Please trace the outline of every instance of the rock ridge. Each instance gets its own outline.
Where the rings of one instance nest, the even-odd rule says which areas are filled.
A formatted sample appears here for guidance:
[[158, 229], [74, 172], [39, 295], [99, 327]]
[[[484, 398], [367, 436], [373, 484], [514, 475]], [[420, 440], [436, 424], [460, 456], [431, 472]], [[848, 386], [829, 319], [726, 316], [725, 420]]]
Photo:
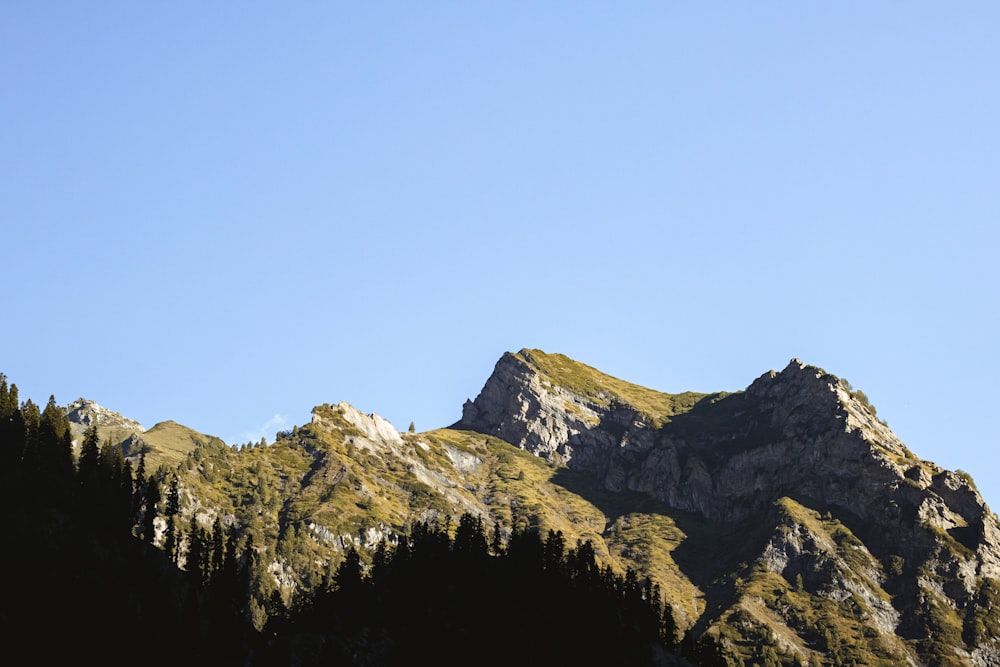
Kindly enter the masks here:
[[[504, 354], [476, 399], [466, 402], [456, 427], [497, 436], [556, 465], [582, 472], [603, 492], [640, 492], [671, 507], [726, 525], [769, 522], [776, 506], [788, 509], [757, 561], [767, 570], [785, 577], [800, 575], [811, 594], [835, 600], [859, 599], [863, 618], [903, 655], [908, 651], [895, 637], [933, 636], [937, 631], [927, 606], [955, 613], [981, 603], [985, 582], [1000, 580], [1000, 522], [967, 478], [916, 457], [877, 415], [865, 396], [838, 377], [793, 357], [784, 369], [761, 374], [742, 392], [694, 395], [670, 404], [677, 408], [668, 414], [652, 414], [627, 388], [618, 393], [579, 389], [609, 386], [605, 376], [588, 379], [589, 366], [575, 366], [561, 376], [545, 371], [553, 362], [537, 350]], [[970, 664], [989, 664], [1000, 648], [988, 643], [963, 657]], [[753, 617], [757, 603], [747, 597], [737, 604]]]
[[996, 518], [966, 479], [915, 457], [846, 382], [820, 368], [793, 358], [783, 370], [764, 373], [740, 393], [706, 395], [660, 425], [620, 397], [594, 398], [553, 383], [524, 352], [503, 354], [476, 400], [464, 403], [462, 419], [454, 426], [499, 437], [550, 462], [586, 472], [607, 491], [640, 491], [673, 507], [717, 521], [734, 522], [766, 511], [777, 499], [788, 496], [820, 506], [840, 507], [865, 522], [897, 521], [911, 516], [944, 531], [960, 528], [964, 539], [972, 545], [991, 544], [983, 553], [982, 569], [1000, 575], [1000, 555]]

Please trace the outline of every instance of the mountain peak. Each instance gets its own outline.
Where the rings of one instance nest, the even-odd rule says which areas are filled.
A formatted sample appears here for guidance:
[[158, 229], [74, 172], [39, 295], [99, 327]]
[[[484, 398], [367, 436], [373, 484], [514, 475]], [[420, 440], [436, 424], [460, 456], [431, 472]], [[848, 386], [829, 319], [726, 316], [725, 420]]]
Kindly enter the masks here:
[[872, 514], [872, 488], [898, 485], [913, 466], [928, 470], [926, 475], [909, 474], [928, 480], [936, 474], [929, 465], [923, 465], [876, 415], [866, 396], [836, 376], [794, 357], [782, 371], [764, 373], [742, 392], [667, 394], [626, 382], [562, 355], [529, 349], [503, 355], [478, 396], [464, 405], [462, 418], [454, 427], [497, 436], [548, 461], [586, 472], [609, 491], [638, 490], [681, 509], [696, 512], [715, 520], [732, 521], [766, 508], [793, 489], [823, 503], [840, 505], [863, 517]]
[[[936, 632], [922, 610], [929, 603], [938, 609], [959, 610], [980, 605], [989, 580], [1000, 578], [1000, 524], [966, 475], [950, 472], [914, 456], [879, 417], [865, 394], [845, 380], [795, 357], [780, 371], [765, 372], [741, 392], [669, 395], [632, 385], [560, 355], [527, 349], [503, 355], [476, 400], [466, 402], [458, 427], [494, 435], [572, 472], [573, 487], [606, 499], [607, 494], [639, 494], [733, 531], [747, 525], [767, 525], [776, 507], [784, 508], [786, 518], [776, 526], [759, 559], [768, 573], [759, 592], [748, 586], [742, 609], [765, 627], [773, 622], [773, 611], [760, 611], [761, 590], [773, 596], [774, 574], [801, 581], [799, 593], [833, 591], [839, 596], [857, 595], [874, 631], [902, 655], [909, 650], [899, 639]], [[980, 665], [1000, 656], [992, 646], [977, 647]], [[933, 574], [909, 579], [915, 571]]]
[[81, 397], [67, 405], [64, 410], [70, 423], [84, 427], [96, 426], [100, 428], [118, 428], [141, 433], [145, 430], [139, 423], [104, 407], [94, 401]]
[[[402, 444], [402, 437], [400, 433], [388, 420], [373, 412], [367, 414], [362, 412], [346, 401], [341, 401], [335, 408], [341, 417], [370, 439], [398, 444]], [[314, 408], [313, 417], [313, 423], [322, 423], [322, 417], [318, 415]]]

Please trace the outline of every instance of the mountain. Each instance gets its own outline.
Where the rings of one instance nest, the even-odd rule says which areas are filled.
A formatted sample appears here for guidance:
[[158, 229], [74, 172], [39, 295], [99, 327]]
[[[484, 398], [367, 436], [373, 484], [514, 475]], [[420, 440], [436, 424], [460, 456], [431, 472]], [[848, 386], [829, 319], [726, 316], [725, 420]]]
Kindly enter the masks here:
[[78, 448], [88, 428], [95, 425], [101, 442], [110, 441], [120, 446], [125, 456], [137, 460], [140, 455], [147, 454], [147, 465], [154, 467], [161, 465], [176, 466], [183, 462], [189, 454], [193, 454], [198, 448], [225, 447], [225, 443], [219, 438], [204, 434], [170, 420], [158, 423], [147, 431], [140, 423], [102, 406], [93, 400], [79, 398], [63, 408], [70, 426], [74, 448]]
[[108, 439], [119, 443], [133, 435], [142, 434], [145, 430], [141, 424], [122, 415], [106, 408], [94, 401], [83, 398], [79, 398], [62, 408], [70, 424], [74, 447], [78, 447], [86, 430], [92, 426], [96, 426], [103, 442]]
[[[345, 402], [315, 406], [310, 422], [278, 434], [274, 443], [237, 448], [169, 422], [126, 436], [123, 446], [135, 461], [134, 439], [141, 439], [147, 458], [158, 462], [163, 483], [176, 472], [181, 491], [179, 525], [223, 525], [252, 538], [268, 575], [257, 581], [255, 626], [266, 624], [265, 600], [293, 608], [325, 585], [331, 570], [357, 549], [363, 566], [376, 568], [380, 546], [402, 544], [425, 524], [452, 527], [457, 516], [475, 516], [503, 542], [527, 530], [571, 546], [589, 544], [604, 568], [654, 583], [665, 602], [675, 653], [661, 657], [666, 664], [789, 664], [1000, 665], [1000, 525], [968, 475], [947, 471], [913, 454], [879, 418], [864, 394], [842, 379], [794, 358], [781, 372], [769, 371], [737, 392], [665, 394], [615, 378], [562, 355], [527, 349], [503, 355], [476, 399], [467, 401], [457, 424], [423, 433], [400, 433], [377, 414], [364, 414]], [[162, 546], [162, 518], [156, 541]]]
[[1000, 525], [969, 479], [916, 457], [879, 420], [864, 395], [824, 370], [794, 360], [782, 371], [763, 374], [741, 393], [666, 395], [620, 381], [560, 355], [524, 350], [502, 357], [477, 399], [466, 403], [458, 427], [490, 434], [582, 475], [587, 484], [571, 487], [586, 499], [603, 494], [637, 493], [662, 502], [675, 526], [688, 533], [676, 510], [691, 513], [699, 531], [708, 526], [740, 532], [727, 561], [717, 552], [715, 571], [702, 572], [682, 554], [693, 532], [660, 554], [677, 569], [690, 614], [683, 620], [696, 637], [711, 637], [724, 654], [750, 657], [748, 650], [766, 640], [805, 661], [822, 654], [833, 644], [865, 665], [882, 658], [889, 662], [998, 664]]
[[137, 437], [124, 444], [126, 454], [134, 456], [146, 450], [152, 465], [178, 465], [199, 450], [221, 450], [227, 445], [219, 438], [201, 433], [193, 429], [170, 420], [158, 423]]

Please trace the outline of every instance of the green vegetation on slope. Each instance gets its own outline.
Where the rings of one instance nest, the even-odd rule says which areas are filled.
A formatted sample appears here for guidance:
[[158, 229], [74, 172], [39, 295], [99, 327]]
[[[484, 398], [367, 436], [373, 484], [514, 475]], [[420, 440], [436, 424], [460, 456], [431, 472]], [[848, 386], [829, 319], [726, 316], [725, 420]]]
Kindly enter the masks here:
[[[274, 444], [236, 449], [194, 449], [180, 466], [182, 484], [203, 508], [188, 511], [219, 511], [253, 534], [255, 543], [284, 564], [295, 588], [282, 592], [286, 602], [318, 585], [328, 564], [340, 561], [344, 546], [364, 540], [368, 529], [391, 536], [407, 535], [416, 522], [458, 515], [459, 507], [482, 516], [489, 526], [499, 525], [506, 535], [512, 530], [557, 531], [569, 545], [590, 542], [599, 561], [619, 574], [632, 569], [683, 595], [679, 620], [686, 628], [704, 609], [703, 595], [670, 556], [690, 531], [695, 541], [678, 550], [687, 567], [705, 568], [706, 558], [691, 555], [694, 542], [702, 552], [717, 535], [692, 515], [676, 519], [685, 527], [661, 535], [659, 530], [674, 522], [668, 509], [640, 494], [615, 494], [593, 490], [579, 473], [548, 463], [497, 438], [470, 431], [447, 429], [404, 435], [398, 451], [377, 446], [346, 420], [335, 405], [316, 408], [316, 420], [278, 438]], [[646, 548], [646, 542], [658, 546], [652, 555]], [[628, 528], [615, 519], [627, 515]], [[709, 580], [706, 571], [699, 580]]]
[[793, 544], [788, 553], [794, 554], [779, 573], [774, 570], [774, 562], [760, 558], [736, 571], [733, 602], [714, 621], [704, 637], [713, 641], [712, 651], [736, 663], [755, 664], [850, 664], [891, 665], [906, 664], [908, 652], [901, 637], [876, 630], [872, 617], [878, 613], [866, 599], [888, 602], [891, 596], [881, 587], [882, 567], [847, 526], [829, 514], [824, 515], [786, 496], [775, 503], [778, 525], [771, 539]]
[[149, 446], [147, 466], [153, 467], [163, 464], [172, 467], [176, 466], [183, 462], [187, 456], [199, 447], [225, 448], [225, 444], [221, 439], [203, 434], [173, 421], [168, 420], [157, 424], [147, 431], [138, 436]]
[[666, 422], [673, 416], [689, 410], [707, 394], [688, 392], [677, 394], [668, 394], [630, 383], [606, 374], [563, 355], [546, 353], [540, 350], [523, 349], [515, 356], [536, 369], [553, 384], [590, 398], [604, 406], [613, 402], [626, 403], [652, 420], [656, 426]]

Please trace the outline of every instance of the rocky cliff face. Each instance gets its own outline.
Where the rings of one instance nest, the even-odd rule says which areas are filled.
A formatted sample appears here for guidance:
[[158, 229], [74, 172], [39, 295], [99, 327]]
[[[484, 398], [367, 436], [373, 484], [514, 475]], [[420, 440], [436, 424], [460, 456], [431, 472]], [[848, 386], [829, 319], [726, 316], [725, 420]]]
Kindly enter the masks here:
[[[650, 410], [649, 405], [670, 405], [666, 399], [651, 401], [625, 384], [582, 365], [535, 350], [504, 355], [476, 400], [467, 402], [457, 427], [494, 435], [550, 461], [584, 473], [606, 492], [640, 492], [668, 505], [722, 524], [774, 522], [774, 533], [754, 557], [762, 570], [790, 578], [797, 575], [823, 599], [857, 599], [859, 623], [876, 628], [897, 657], [916, 664], [929, 655], [930, 647], [914, 653], [909, 642], [935, 642], [948, 628], [969, 634], [969, 615], [1000, 576], [1000, 524], [968, 479], [918, 458], [879, 420], [865, 398], [837, 377], [794, 358], [783, 371], [763, 374], [741, 393], [697, 396], [666, 413]], [[700, 619], [706, 631], [737, 610], [773, 632], [774, 614], [735, 591], [729, 612]], [[946, 659], [975, 664], [998, 664], [998, 636], [954, 650], [941, 648]], [[809, 659], [811, 650], [795, 631], [786, 648]], [[846, 551], [830, 534], [848, 534], [858, 543]], [[800, 507], [774, 515], [776, 505]], [[829, 517], [826, 527], [811, 515]], [[987, 606], [990, 614], [1000, 615], [1000, 609]]]
[[114, 427], [129, 430], [140, 434], [145, 430], [139, 423], [100, 405], [94, 401], [83, 398], [79, 398], [66, 406], [64, 410], [71, 424], [75, 424], [84, 427], [96, 426], [101, 427]]
[[[81, 442], [86, 431], [92, 426], [96, 426], [102, 442], [110, 438], [113, 442], [136, 443], [141, 442], [140, 435], [146, 431], [140, 423], [102, 406], [96, 402], [85, 398], [78, 398], [63, 408], [70, 423], [74, 447], [78, 447]], [[127, 456], [131, 454], [129, 446], [122, 446]]]
[[[995, 519], [976, 490], [963, 478], [916, 457], [839, 378], [795, 359], [782, 371], [763, 374], [742, 393], [705, 395], [686, 411], [665, 417], [659, 426], [656, 415], [645, 414], [618, 395], [583, 395], [559, 385], [532, 363], [536, 350], [503, 356], [476, 400], [466, 402], [458, 427], [492, 434], [548, 460], [591, 473], [608, 491], [642, 491], [675, 507], [721, 521], [734, 521], [765, 510], [781, 497], [793, 496], [817, 505], [842, 508], [864, 521], [897, 520], [907, 514], [944, 531], [963, 527], [971, 542], [996, 544]], [[985, 572], [1000, 577], [1000, 561], [988, 550], [983, 552]]]

